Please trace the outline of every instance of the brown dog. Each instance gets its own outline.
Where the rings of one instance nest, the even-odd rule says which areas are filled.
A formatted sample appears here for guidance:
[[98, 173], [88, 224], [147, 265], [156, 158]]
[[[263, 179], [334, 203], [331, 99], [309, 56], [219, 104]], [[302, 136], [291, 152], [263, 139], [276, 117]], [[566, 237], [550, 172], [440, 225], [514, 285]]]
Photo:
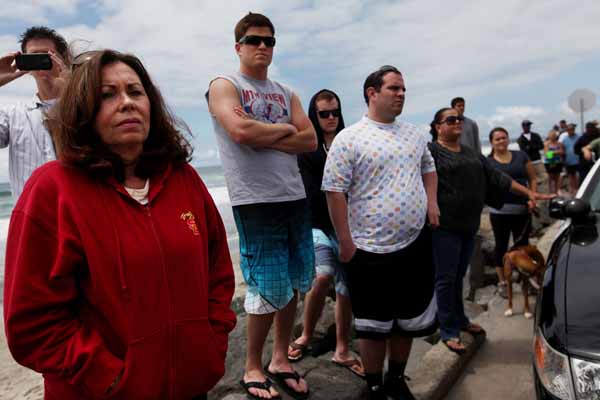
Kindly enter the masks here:
[[513, 306], [512, 299], [513, 295], [512, 288], [512, 271], [517, 270], [522, 279], [522, 290], [524, 298], [524, 317], [529, 319], [533, 316], [529, 308], [529, 289], [530, 285], [538, 289], [540, 288], [546, 267], [544, 257], [536, 247], [532, 245], [516, 247], [507, 252], [503, 258], [503, 268], [504, 276], [508, 286], [508, 308], [504, 314], [507, 318], [513, 315]]

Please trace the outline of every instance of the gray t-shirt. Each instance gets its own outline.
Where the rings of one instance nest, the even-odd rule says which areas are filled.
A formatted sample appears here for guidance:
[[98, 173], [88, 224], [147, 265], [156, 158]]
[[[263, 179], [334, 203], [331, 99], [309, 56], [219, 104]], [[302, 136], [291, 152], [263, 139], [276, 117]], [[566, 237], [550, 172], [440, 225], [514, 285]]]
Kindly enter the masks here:
[[481, 154], [482, 150], [479, 136], [479, 132], [477, 123], [473, 120], [465, 116], [463, 123], [463, 129], [460, 137], [460, 141], [461, 145], [469, 146], [478, 153]]
[[[253, 148], [249, 146], [235, 143], [214, 116], [212, 115], [213, 124], [217, 139], [221, 159], [232, 206], [261, 203], [268, 203], [299, 200], [306, 197], [304, 188], [297, 161], [296, 155], [268, 148]], [[253, 79], [238, 72], [232, 75], [224, 75], [218, 76], [214, 79], [225, 79], [233, 84], [236, 88], [240, 97], [241, 104], [246, 113], [256, 120], [266, 123], [291, 123], [291, 100], [293, 93], [289, 87], [268, 79], [264, 81]]]

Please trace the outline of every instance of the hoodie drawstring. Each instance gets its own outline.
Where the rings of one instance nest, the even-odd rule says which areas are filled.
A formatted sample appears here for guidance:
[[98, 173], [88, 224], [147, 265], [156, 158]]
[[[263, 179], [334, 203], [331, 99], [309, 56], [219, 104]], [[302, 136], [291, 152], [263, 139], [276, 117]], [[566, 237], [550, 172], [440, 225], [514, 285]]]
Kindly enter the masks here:
[[115, 223], [109, 202], [106, 198], [106, 195], [103, 188], [101, 183], [99, 182], [97, 183], [100, 193], [101, 197], [104, 203], [112, 226], [115, 239], [116, 243], [117, 261], [121, 290], [126, 299], [130, 298], [126, 279], [125, 275], [123, 259], [121, 248], [121, 243], [119, 235], [118, 230]]

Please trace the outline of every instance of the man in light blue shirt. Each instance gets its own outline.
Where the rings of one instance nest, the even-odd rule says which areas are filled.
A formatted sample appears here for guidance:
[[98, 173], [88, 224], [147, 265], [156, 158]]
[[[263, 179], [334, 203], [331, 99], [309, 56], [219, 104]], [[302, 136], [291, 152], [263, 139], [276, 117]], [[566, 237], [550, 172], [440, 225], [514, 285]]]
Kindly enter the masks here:
[[[36, 80], [37, 92], [29, 102], [0, 107], [0, 147], [9, 147], [9, 172], [11, 188], [14, 200], [17, 200], [22, 191], [27, 180], [35, 169], [46, 162], [56, 158], [53, 142], [45, 126], [44, 121], [46, 113], [56, 100], [64, 83], [69, 57], [67, 41], [55, 31], [45, 27], [31, 27], [24, 32], [21, 37], [21, 51], [9, 53], [0, 58], [0, 87], [1, 87], [28, 73]], [[22, 53], [49, 53], [53, 67], [49, 70], [19, 71], [15, 64], [15, 58]]]
[[576, 124], [570, 123], [567, 127], [567, 132], [560, 135], [560, 141], [564, 147], [565, 167], [569, 182], [569, 195], [575, 196], [579, 185], [578, 169], [579, 163], [579, 158], [574, 150], [575, 144], [579, 138], [579, 136], [575, 131]]

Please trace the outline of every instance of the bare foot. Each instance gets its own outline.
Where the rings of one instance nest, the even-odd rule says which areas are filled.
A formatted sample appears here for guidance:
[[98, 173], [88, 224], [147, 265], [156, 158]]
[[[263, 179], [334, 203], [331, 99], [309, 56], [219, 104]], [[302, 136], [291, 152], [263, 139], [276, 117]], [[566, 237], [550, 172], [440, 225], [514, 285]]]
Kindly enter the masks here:
[[[249, 388], [247, 389], [249, 393], [255, 396], [266, 399], [270, 399], [279, 397], [279, 393], [271, 386], [268, 390], [256, 388]], [[267, 379], [263, 373], [259, 370], [252, 370], [245, 373], [243, 379], [244, 383], [257, 382], [264, 383]]]

